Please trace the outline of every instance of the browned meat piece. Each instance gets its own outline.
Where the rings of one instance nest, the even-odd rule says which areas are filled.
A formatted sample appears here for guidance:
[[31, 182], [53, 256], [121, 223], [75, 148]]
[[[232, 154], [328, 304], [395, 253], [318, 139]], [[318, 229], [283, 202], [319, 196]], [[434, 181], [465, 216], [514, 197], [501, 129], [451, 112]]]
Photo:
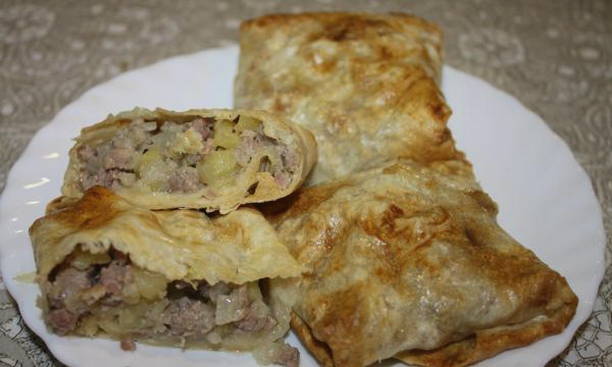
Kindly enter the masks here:
[[91, 287], [91, 282], [87, 272], [70, 267], [58, 272], [56, 279], [50, 286], [48, 293], [48, 300], [51, 310], [47, 316], [48, 323], [54, 331], [60, 334], [65, 334], [73, 330], [76, 326], [80, 315], [87, 311], [87, 304], [79, 296], [80, 292]]
[[109, 143], [99, 145], [94, 147], [86, 145], [82, 146], [78, 152], [79, 159], [84, 162], [84, 169], [81, 173], [80, 181], [83, 189], [87, 189], [93, 186], [98, 185], [114, 188], [120, 183], [124, 185], [131, 185], [135, 179], [135, 175], [131, 172], [134, 168], [136, 160], [136, 156], [140, 153], [137, 147], [145, 142], [150, 137], [147, 132], [154, 129], [154, 123], [150, 126], [145, 123], [135, 124], [126, 131], [121, 132]]
[[105, 170], [103, 169], [94, 174], [82, 173], [81, 178], [81, 183], [84, 189], [86, 189], [98, 185], [112, 188], [116, 188], [119, 182], [126, 184], [134, 182], [136, 176], [132, 173], [125, 172], [118, 170], [114, 169], [110, 170]]
[[196, 168], [190, 167], [182, 167], [177, 170], [175, 174], [170, 177], [169, 182], [169, 192], [193, 192], [203, 187], [202, 183], [200, 181], [198, 173]]
[[203, 149], [201, 153], [205, 155], [209, 153], [213, 150], [214, 146], [214, 139], [211, 137], [210, 137], [204, 141], [203, 145]]
[[298, 162], [298, 156], [296, 155], [294, 151], [289, 150], [287, 146], [279, 146], [278, 148], [280, 152], [280, 154], [283, 164], [289, 171], [293, 172], [297, 168]]
[[87, 272], [70, 267], [58, 273], [56, 278], [51, 287], [48, 293], [49, 302], [52, 308], [61, 308], [69, 305], [70, 310], [75, 311], [80, 308], [82, 308], [74, 303], [78, 303], [78, 293], [92, 285]]
[[275, 181], [280, 187], [285, 188], [290, 184], [291, 180], [291, 174], [288, 172], [284, 170], [279, 170], [273, 174]]
[[71, 331], [76, 327], [79, 315], [71, 312], [64, 308], [59, 309], [50, 311], [47, 316], [48, 320], [48, 323], [55, 332], [61, 335], [66, 334]]
[[272, 329], [276, 324], [276, 320], [272, 316], [268, 315], [262, 315], [251, 307], [249, 307], [243, 319], [239, 321], [235, 324], [237, 328], [243, 331], [249, 332]]
[[277, 323], [275, 319], [270, 315], [268, 309], [264, 310], [258, 306], [257, 302], [253, 302], [248, 308], [245, 314], [244, 318], [235, 323], [235, 326], [239, 329], [246, 332], [251, 332], [263, 330], [268, 330], [273, 328]]
[[274, 355], [273, 363], [283, 366], [290, 367], [299, 367], [299, 350], [287, 344], [283, 344], [281, 348], [278, 349], [275, 356]]
[[120, 342], [121, 349], [125, 351], [132, 351], [136, 350], [136, 345], [133, 339], [122, 339]]
[[128, 148], [137, 150], [143, 146], [150, 143], [151, 133], [157, 129], [157, 124], [154, 122], [145, 122], [144, 120], [140, 119], [134, 121], [127, 129], [119, 131], [112, 141], [112, 146], [115, 147]]
[[[294, 154], [285, 146], [280, 145], [272, 139], [254, 131], [248, 130], [242, 132], [241, 137], [241, 142], [235, 151], [235, 157], [237, 162], [242, 166], [246, 166], [257, 152], [267, 147], [272, 147], [276, 150], [282, 164], [279, 164], [274, 168], [272, 173], [278, 185], [284, 188], [290, 184], [291, 174], [297, 167], [298, 161], [298, 157]], [[261, 165], [260, 171], [270, 171], [270, 160], [266, 159]]]
[[49, 323], [54, 330], [60, 334], [64, 334], [74, 329], [80, 316], [88, 311], [89, 307], [99, 299], [105, 296], [109, 296], [102, 301], [106, 304], [116, 304], [121, 302], [121, 295], [123, 287], [132, 280], [131, 270], [124, 260], [119, 259], [114, 261], [108, 266], [102, 269], [98, 277], [92, 276], [91, 271], [80, 270], [70, 267], [59, 272], [55, 280], [50, 286], [48, 293], [48, 299], [51, 310], [48, 317]]
[[95, 168], [90, 166], [91, 162], [92, 162], [97, 159], [98, 154], [97, 150], [88, 145], [84, 145], [79, 149], [78, 154], [79, 158], [88, 164], [87, 169], [89, 170], [92, 168], [96, 169]]
[[251, 158], [263, 144], [262, 135], [250, 130], [244, 130], [241, 135], [241, 140], [240, 144], [236, 147], [235, 154], [236, 161], [242, 166], [246, 166], [249, 162]]
[[122, 292], [123, 287], [133, 279], [133, 275], [130, 267], [126, 265], [121, 261], [114, 260], [109, 266], [102, 269], [100, 275], [100, 282], [105, 288], [108, 294], [112, 296], [120, 296]]
[[134, 168], [134, 158], [137, 153], [133, 148], [118, 147], [109, 151], [107, 155], [104, 158], [103, 167], [106, 169], [123, 169], [128, 170]]
[[208, 122], [201, 118], [196, 118], [192, 123], [191, 127], [202, 136], [202, 139], [205, 140], [211, 135], [212, 126], [212, 122]]
[[194, 166], [202, 159], [203, 155], [201, 154], [189, 154], [184, 157], [184, 161], [187, 166]]
[[184, 337], [204, 335], [214, 328], [215, 324], [215, 315], [213, 307], [203, 302], [185, 297], [183, 297], [170, 304], [162, 314], [162, 322], [169, 327], [170, 334]]

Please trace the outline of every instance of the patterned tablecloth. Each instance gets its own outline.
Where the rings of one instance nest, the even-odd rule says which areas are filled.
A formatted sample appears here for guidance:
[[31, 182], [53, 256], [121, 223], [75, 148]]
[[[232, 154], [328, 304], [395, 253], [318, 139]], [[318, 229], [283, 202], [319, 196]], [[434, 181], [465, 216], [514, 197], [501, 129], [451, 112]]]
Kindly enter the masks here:
[[[304, 1], [254, 0], [250, 1], [146, 0], [130, 1], [0, 0], [0, 191], [4, 187], [8, 171], [35, 132], [55, 115], [57, 111], [93, 86], [122, 72], [172, 56], [236, 42], [240, 20], [271, 12], [299, 12], [309, 10], [410, 11], [440, 24], [446, 33], [446, 63], [482, 78], [515, 96], [544, 119], [554, 131], [564, 139], [590, 176], [603, 209], [605, 227], [608, 234], [607, 269], [593, 313], [564, 352], [548, 365], [555, 366], [612, 366], [612, 336], [611, 323], [612, 297], [611, 237], [612, 229], [612, 0], [489, 1], [485, 0], [443, 1], [392, 1], [332, 0]], [[42, 342], [27, 329], [5, 288], [0, 286], [0, 366], [43, 366], [62, 365], [49, 354]]]

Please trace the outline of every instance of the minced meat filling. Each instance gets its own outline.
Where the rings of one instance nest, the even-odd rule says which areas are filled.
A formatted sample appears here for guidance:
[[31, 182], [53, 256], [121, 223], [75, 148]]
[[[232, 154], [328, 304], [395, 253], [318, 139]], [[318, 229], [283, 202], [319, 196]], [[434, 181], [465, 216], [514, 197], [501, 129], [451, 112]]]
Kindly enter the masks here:
[[[155, 326], [132, 331], [133, 336], [142, 337], [173, 336], [190, 340], [203, 337], [217, 327], [224, 325], [230, 325], [241, 332], [254, 332], [271, 329], [277, 324], [269, 308], [262, 300], [252, 298], [247, 285], [236, 285], [220, 282], [212, 286], [202, 280], [193, 284], [181, 281], [174, 281], [166, 284], [162, 294], [158, 294], [158, 301], [163, 298], [163, 306], [156, 318], [158, 322]], [[66, 334], [76, 330], [82, 318], [97, 312], [104, 312], [113, 307], [119, 308], [132, 306], [146, 297], [154, 298], [150, 290], [148, 295], [140, 289], [134, 290], [144, 281], [149, 286], [156, 281], [142, 277], [142, 270], [134, 266], [127, 257], [117, 251], [112, 251], [110, 262], [103, 264], [93, 264], [84, 268], [70, 263], [62, 265], [45, 286], [49, 309], [47, 320], [51, 328], [59, 334]], [[140, 294], [138, 298], [134, 298], [134, 293]]]
[[205, 187], [218, 188], [229, 183], [256, 157], [270, 164], [260, 164], [260, 170], [270, 172], [279, 186], [286, 188], [297, 165], [297, 157], [283, 144], [264, 135], [260, 121], [240, 115], [235, 121], [197, 118], [185, 123], [166, 121], [159, 123], [155, 121], [135, 120], [117, 132], [112, 139], [96, 146], [82, 145], [77, 152], [81, 165], [80, 183], [83, 190], [99, 185], [114, 189], [133, 186], [138, 182], [157, 192], [179, 192], [188, 193], [197, 191]]
[[[158, 340], [168, 340], [180, 343], [188, 341], [205, 342], [212, 346], [219, 345], [224, 337], [240, 337], [273, 330], [277, 324], [268, 305], [264, 302], [257, 282], [241, 285], [219, 282], [212, 285], [203, 280], [194, 282], [178, 281], [168, 282], [164, 276], [141, 269], [133, 264], [127, 255], [112, 248], [108, 253], [92, 254], [78, 247], [66, 260], [52, 271], [47, 281], [42, 285], [47, 305], [46, 322], [53, 331], [62, 335], [71, 333], [92, 336], [102, 332], [121, 340], [121, 349], [132, 350], [136, 349], [135, 339]], [[265, 364], [274, 363], [290, 367], [297, 367], [299, 363], [298, 350], [280, 341], [265, 345], [256, 356], [260, 362]], [[258, 339], [262, 334], [255, 334]]]

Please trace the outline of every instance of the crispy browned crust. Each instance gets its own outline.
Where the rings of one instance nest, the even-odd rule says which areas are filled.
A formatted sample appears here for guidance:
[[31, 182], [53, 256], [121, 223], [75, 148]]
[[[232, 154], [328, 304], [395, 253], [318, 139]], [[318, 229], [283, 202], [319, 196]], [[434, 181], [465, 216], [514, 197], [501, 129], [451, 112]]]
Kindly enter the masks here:
[[304, 12], [295, 14], [285, 13], [269, 14], [256, 18], [244, 21], [240, 26], [240, 32], [255, 27], [278, 27], [291, 28], [309, 21], [321, 22], [329, 25], [328, 32], [329, 37], [335, 40], [346, 40], [358, 38], [362, 38], [371, 28], [389, 24], [397, 30], [404, 29], [410, 25], [430, 34], [435, 37], [441, 37], [442, 33], [440, 29], [437, 25], [417, 16], [405, 13], [397, 12], [392, 12], [384, 14], [367, 13], [363, 12]]
[[402, 162], [355, 175], [333, 183], [302, 189], [289, 199], [288, 209], [268, 212], [282, 239], [299, 262], [309, 269], [299, 281], [280, 284], [284, 291], [296, 299], [293, 325], [306, 346], [323, 365], [346, 366], [361, 366], [394, 356], [407, 362], [425, 366], [463, 366], [562, 331], [574, 315], [577, 299], [564, 278], [544, 264], [529, 250], [523, 247], [500, 228], [495, 221], [497, 210], [495, 203], [483, 192], [470, 175], [447, 175], [456, 170], [420, 165], [413, 162]]
[[[101, 228], [116, 216], [120, 209], [117, 207], [118, 197], [109, 190], [99, 187], [94, 187], [87, 192], [89, 193], [80, 199], [61, 196], [48, 203], [46, 209], [46, 214], [51, 216], [38, 218], [32, 225], [29, 230], [30, 234], [37, 233], [40, 227], [45, 225], [51, 219], [57, 223], [58, 229], [65, 229], [66, 232], [96, 228]], [[62, 236], [63, 232], [47, 233], [48, 236]]]
[[[270, 15], [244, 22], [240, 28], [241, 56], [235, 87], [235, 104], [242, 108], [261, 108], [278, 112], [309, 128], [317, 138], [320, 158], [309, 183], [329, 183], [306, 188], [265, 207], [265, 213], [276, 225], [281, 237], [307, 271], [299, 281], [274, 282], [277, 293], [296, 300], [292, 325], [305, 345], [324, 366], [363, 366], [395, 355], [408, 362], [428, 366], [463, 366], [561, 331], [573, 316], [578, 300], [563, 277], [546, 266], [496, 224], [497, 206], [476, 182], [470, 164], [456, 147], [446, 124], [450, 113], [437, 84], [441, 68], [441, 32], [435, 25], [407, 14], [308, 13]], [[395, 164], [382, 163], [397, 158], [411, 159]], [[381, 167], [350, 176], [344, 176], [370, 167]]]
[[241, 108], [259, 108], [280, 113], [311, 130], [317, 139], [319, 154], [319, 161], [309, 182], [316, 183], [374, 166], [382, 161], [399, 157], [406, 157], [425, 162], [449, 159], [462, 159], [463, 155], [455, 148], [452, 136], [446, 125], [451, 112], [437, 85], [441, 69], [441, 33], [438, 27], [420, 18], [405, 14], [325, 13], [268, 15], [245, 22], [240, 27], [241, 51], [239, 69], [235, 84], [235, 105]]
[[54, 199], [48, 206], [46, 215], [33, 223], [29, 230], [34, 250], [38, 274], [41, 279], [46, 279], [49, 273], [79, 246], [84, 250], [94, 253], [109, 251], [110, 246], [129, 255], [132, 261], [141, 268], [163, 274], [169, 280], [205, 280], [212, 284], [222, 281], [240, 284], [265, 278], [297, 276], [301, 269], [278, 238], [273, 228], [259, 212], [251, 208], [240, 208], [226, 215], [210, 218], [200, 211], [186, 210], [152, 211], [131, 204], [106, 188], [96, 186], [86, 191], [81, 199], [63, 198]]
[[[432, 351], [415, 350], [402, 352], [394, 357], [407, 363], [419, 366], [434, 367], [463, 367], [494, 356], [506, 350], [528, 345], [547, 336], [560, 333], [573, 317], [577, 306], [577, 298], [567, 294], [567, 304], [558, 310], [547, 320], [540, 322], [529, 321], [525, 323], [506, 327], [495, 328], [477, 331], [475, 335]], [[567, 283], [564, 278], [562, 284], [569, 289]]]
[[292, 329], [309, 351], [319, 363], [322, 367], [334, 367], [334, 362], [332, 356], [331, 351], [327, 345], [315, 339], [308, 325], [296, 314], [292, 311], [290, 324]]
[[[528, 345], [547, 336], [562, 332], [565, 327], [572, 319], [577, 305], [577, 298], [569, 296], [567, 305], [562, 308], [549, 320], [542, 322], [528, 322], [508, 327], [494, 328], [478, 331], [473, 335], [462, 340], [431, 351], [425, 350], [413, 350], [401, 352], [393, 357], [411, 365], [430, 367], [460, 367], [467, 366], [494, 356], [509, 349], [516, 348]], [[301, 341], [322, 367], [335, 367], [332, 352], [327, 344], [315, 339], [309, 326], [296, 314], [291, 313], [291, 327]]]

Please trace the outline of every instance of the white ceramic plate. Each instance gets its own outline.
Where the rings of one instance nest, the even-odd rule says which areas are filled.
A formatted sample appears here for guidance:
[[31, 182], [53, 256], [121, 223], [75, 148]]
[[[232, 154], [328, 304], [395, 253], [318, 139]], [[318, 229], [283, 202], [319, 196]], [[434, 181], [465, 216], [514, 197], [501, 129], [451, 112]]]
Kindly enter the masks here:
[[[590, 181], [565, 144], [539, 118], [511, 97], [480, 80], [451, 68], [444, 67], [444, 91], [454, 112], [451, 127], [458, 143], [473, 163], [483, 187], [500, 204], [500, 224], [524, 245], [534, 250], [541, 259], [566, 277], [580, 300], [576, 316], [564, 332], [523, 348], [506, 352], [492, 359], [482, 362], [479, 366], [541, 366], [563, 350], [570, 341], [576, 329], [590, 314], [604, 270], [604, 234], [599, 206], [591, 187]], [[2, 275], [8, 289], [18, 303], [22, 316], [29, 327], [43, 339], [58, 359], [71, 366], [214, 366], [257, 365], [249, 355], [226, 353], [182, 350], [139, 345], [136, 352], [123, 352], [115, 341], [55, 336], [47, 331], [35, 302], [39, 293], [36, 285], [15, 281], [14, 276], [36, 270], [27, 230], [34, 219], [42, 215], [46, 203], [58, 195], [67, 160], [67, 152], [82, 127], [104, 119], [106, 115], [139, 106], [152, 108], [157, 107], [180, 110], [196, 107], [230, 107], [232, 103], [232, 83], [237, 64], [238, 49], [234, 46], [169, 59], [148, 67], [126, 73], [92, 89], [60, 112], [53, 121], [38, 132], [10, 172], [0, 203], [0, 250]], [[301, 366], [316, 366], [315, 362], [300, 345], [302, 355]], [[290, 342], [300, 344], [291, 335]]]

